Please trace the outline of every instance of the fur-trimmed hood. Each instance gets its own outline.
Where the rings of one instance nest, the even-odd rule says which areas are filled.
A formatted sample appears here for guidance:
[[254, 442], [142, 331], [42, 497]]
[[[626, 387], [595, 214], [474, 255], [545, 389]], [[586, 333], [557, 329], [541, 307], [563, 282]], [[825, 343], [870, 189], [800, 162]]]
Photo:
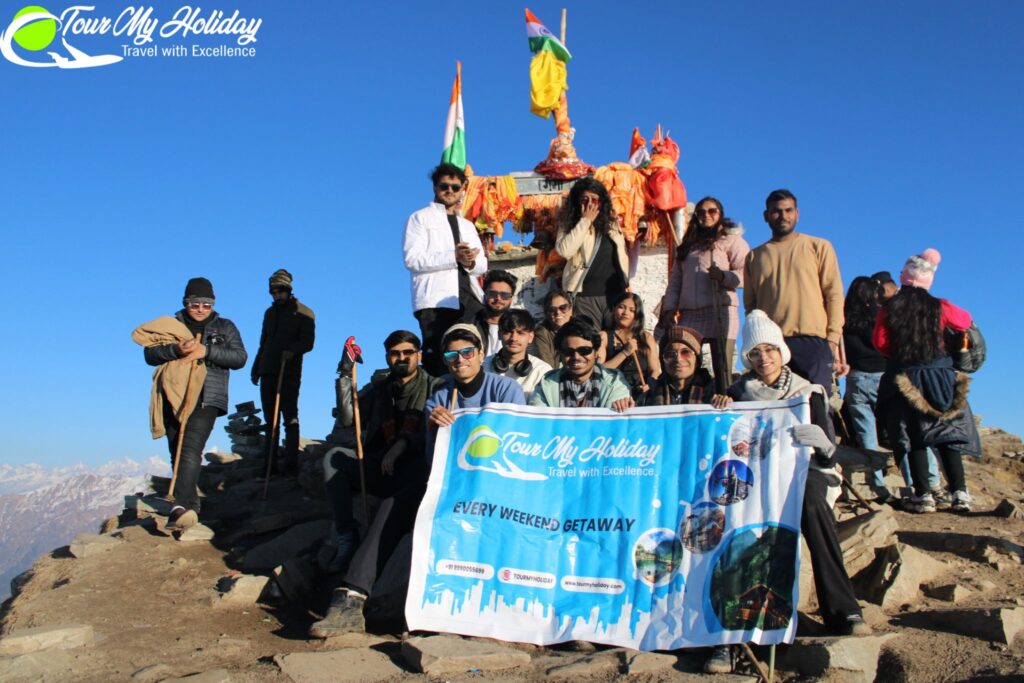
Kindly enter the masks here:
[[957, 372], [956, 376], [953, 403], [947, 411], [939, 411], [927, 401], [918, 387], [914, 385], [905, 373], [900, 373], [895, 376], [894, 381], [896, 387], [906, 400], [909, 405], [919, 412], [940, 421], [947, 422], [957, 417], [967, 405], [967, 398], [971, 378], [965, 373]]

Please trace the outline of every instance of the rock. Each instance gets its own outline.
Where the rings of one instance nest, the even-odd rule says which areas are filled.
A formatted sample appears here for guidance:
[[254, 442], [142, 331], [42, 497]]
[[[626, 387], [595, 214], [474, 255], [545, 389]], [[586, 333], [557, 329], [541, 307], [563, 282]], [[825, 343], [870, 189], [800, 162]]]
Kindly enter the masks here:
[[116, 516], [106, 517], [101, 526], [99, 534], [110, 534], [118, 529], [120, 522], [119, 518]]
[[307, 560], [300, 558], [292, 558], [273, 570], [274, 577], [281, 591], [288, 600], [296, 602], [302, 599], [312, 588], [315, 577], [313, 567]]
[[863, 515], [843, 522], [837, 525], [837, 535], [843, 551], [844, 564], [849, 576], [853, 577], [872, 563], [876, 556], [876, 549], [896, 544], [895, 533], [898, 529], [898, 524], [891, 508], [886, 506], [869, 514]]
[[994, 515], [1005, 518], [1014, 519], [1024, 519], [1024, 510], [1018, 505], [1004, 498], [996, 507], [993, 512]]
[[242, 574], [228, 583], [226, 590], [213, 598], [212, 605], [218, 607], [242, 607], [254, 605], [259, 599], [269, 579], [263, 576], [246, 575]]
[[389, 657], [375, 650], [363, 649], [344, 649], [330, 652], [300, 653], [275, 656], [274, 661], [285, 675], [294, 683], [368, 683], [374, 681], [386, 681], [405, 673], [393, 663]]
[[215, 669], [205, 672], [192, 674], [181, 677], [165, 679], [161, 683], [229, 683], [230, 679], [230, 675], [226, 669]]
[[333, 650], [351, 648], [371, 648], [386, 643], [390, 643], [397, 642], [397, 639], [391, 636], [382, 636], [374, 635], [363, 632], [351, 632], [329, 637], [323, 641], [323, 649], [328, 650]]
[[33, 572], [31, 568], [20, 573], [11, 579], [10, 586], [10, 591], [11, 597], [16, 597], [33, 576]]
[[884, 644], [899, 635], [892, 633], [862, 637], [811, 639], [798, 638], [782, 655], [783, 666], [788, 669], [792, 669], [804, 676], [817, 677], [836, 670], [854, 673], [853, 679], [870, 683], [875, 680], [880, 651]]
[[66, 680], [73, 672], [73, 665], [71, 656], [66, 652], [57, 650], [46, 652], [36, 652], [8, 658], [0, 658], [0, 681], [7, 683], [13, 683], [55, 680]]
[[973, 593], [963, 585], [955, 583], [932, 583], [921, 586], [926, 595], [935, 599], [958, 604], [969, 598]]
[[875, 564], [866, 573], [867, 599], [887, 610], [894, 610], [905, 604], [912, 603], [918, 598], [921, 584], [926, 583], [936, 578], [949, 569], [946, 564], [933, 558], [911, 546], [899, 544], [887, 548], [880, 552]]
[[974, 536], [966, 534], [949, 534], [943, 541], [943, 549], [954, 552], [969, 553], [976, 551], [979, 546], [979, 539]]
[[72, 542], [69, 547], [71, 554], [75, 557], [81, 559], [107, 552], [119, 545], [121, 541], [111, 536], [87, 533], [80, 533]]
[[612, 649], [576, 658], [564, 664], [559, 664], [546, 669], [546, 676], [559, 679], [568, 679], [601, 678], [621, 673], [623, 666], [623, 649]]
[[132, 680], [141, 683], [153, 683], [164, 680], [169, 676], [172, 670], [167, 664], [157, 663], [143, 667], [135, 671], [131, 676]]
[[255, 547], [245, 554], [243, 565], [246, 572], [265, 571], [271, 570], [283, 564], [289, 559], [312, 547], [323, 539], [329, 531], [332, 522], [325, 520], [318, 520], [297, 525], [289, 529], [268, 542]]
[[214, 537], [214, 533], [212, 529], [198, 522], [177, 535], [178, 542], [186, 542], [211, 541]]
[[125, 496], [125, 509], [135, 511], [138, 516], [160, 515], [165, 516], [169, 515], [173, 504], [154, 494], [148, 495], [129, 495]]
[[945, 631], [1010, 645], [1019, 634], [1024, 633], [1024, 608], [998, 608], [990, 609], [969, 609], [940, 610], [915, 613], [915, 620], [932, 624]]
[[462, 673], [472, 670], [493, 671], [501, 670], [529, 664], [531, 660], [530, 655], [494, 641], [471, 640], [449, 635], [416, 637], [403, 642], [401, 651], [403, 659], [415, 670], [434, 676]]
[[0, 639], [0, 655], [7, 655], [14, 656], [49, 649], [67, 649], [81, 646], [92, 642], [94, 636], [93, 627], [87, 624], [46, 626], [22, 629], [15, 629]]
[[217, 451], [213, 451], [204, 454], [204, 457], [209, 463], [222, 465], [231, 463], [242, 459], [242, 456], [232, 453], [222, 453]]
[[650, 674], [661, 674], [672, 670], [678, 661], [678, 657], [671, 654], [663, 654], [651, 652], [625, 652], [625, 662], [627, 673], [631, 675]]

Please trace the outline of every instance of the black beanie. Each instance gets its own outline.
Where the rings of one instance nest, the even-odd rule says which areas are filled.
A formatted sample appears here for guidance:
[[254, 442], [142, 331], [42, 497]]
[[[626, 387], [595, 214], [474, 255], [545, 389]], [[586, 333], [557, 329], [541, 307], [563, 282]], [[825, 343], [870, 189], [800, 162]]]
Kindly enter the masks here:
[[185, 288], [184, 299], [198, 298], [215, 299], [213, 288], [211, 283], [208, 279], [201, 277], [197, 277], [189, 280]]

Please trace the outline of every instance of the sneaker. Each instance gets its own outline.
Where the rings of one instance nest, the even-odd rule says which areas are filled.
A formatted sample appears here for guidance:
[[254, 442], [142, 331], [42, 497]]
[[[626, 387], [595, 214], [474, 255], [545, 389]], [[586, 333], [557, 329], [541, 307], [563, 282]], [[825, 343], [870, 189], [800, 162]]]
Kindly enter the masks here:
[[970, 512], [972, 500], [970, 495], [966, 490], [953, 492], [951, 508], [953, 512]]
[[338, 534], [336, 538], [336, 550], [335, 555], [328, 566], [328, 572], [334, 574], [346, 571], [358, 547], [358, 538], [355, 531], [346, 531]]
[[854, 613], [846, 616], [841, 628], [841, 635], [856, 636], [864, 636], [871, 635], [873, 630], [860, 613]]
[[947, 509], [951, 507], [953, 503], [953, 495], [948, 491], [941, 489], [935, 489], [931, 492], [934, 499], [935, 503], [937, 509]]
[[188, 510], [181, 506], [173, 507], [166, 523], [165, 528], [171, 530], [184, 530], [198, 523], [198, 516], [196, 512], [192, 510]]
[[932, 513], [936, 511], [936, 507], [934, 498], [930, 492], [920, 497], [914, 496], [909, 499], [903, 506], [906, 511], [919, 514], [924, 513]]
[[732, 649], [730, 645], [715, 646], [704, 665], [704, 672], [711, 674], [723, 674], [732, 673], [734, 668]]
[[366, 597], [357, 592], [344, 588], [335, 589], [332, 601], [327, 613], [323, 619], [312, 624], [309, 630], [310, 637], [317, 638], [327, 638], [348, 633], [365, 632], [365, 623], [363, 612]]

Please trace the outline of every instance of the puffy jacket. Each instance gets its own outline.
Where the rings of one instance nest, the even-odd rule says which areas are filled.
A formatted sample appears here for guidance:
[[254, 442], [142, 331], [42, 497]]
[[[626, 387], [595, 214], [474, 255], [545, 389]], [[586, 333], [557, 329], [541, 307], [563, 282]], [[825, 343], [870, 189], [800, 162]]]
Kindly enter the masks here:
[[[598, 407], [611, 408], [612, 404], [617, 400], [631, 397], [631, 390], [623, 374], [618, 370], [601, 366], [596, 366], [594, 371], [602, 373], [602, 380], [598, 400]], [[535, 406], [561, 407], [560, 385], [562, 369], [555, 369], [545, 374], [534, 388], [529, 404]]]
[[[201, 407], [212, 406], [217, 408], [221, 415], [228, 413], [228, 399], [229, 371], [240, 369], [245, 366], [248, 357], [238, 329], [230, 320], [221, 317], [214, 310], [206, 324], [202, 340], [207, 349], [206, 355], [203, 361], [208, 369], [203, 387]], [[144, 348], [145, 361], [152, 366], [179, 359], [176, 343]], [[175, 318], [185, 324], [187, 315], [183, 309], [175, 314]]]
[[280, 305], [272, 305], [266, 310], [263, 321], [259, 348], [252, 365], [252, 375], [254, 379], [259, 376], [267, 376], [276, 377], [279, 370], [282, 351], [291, 351], [294, 355], [286, 364], [285, 374], [290, 377], [301, 377], [302, 355], [312, 350], [315, 338], [315, 316], [313, 311], [293, 297]]
[[[455, 245], [444, 205], [435, 202], [412, 214], [407, 221], [403, 243], [403, 254], [404, 262], [411, 275], [411, 292], [414, 311], [432, 308], [460, 309], [458, 264], [455, 258]], [[460, 240], [479, 250], [473, 267], [469, 273], [470, 285], [476, 298], [482, 302], [483, 293], [476, 277], [485, 273], [487, 269], [487, 260], [475, 226], [461, 215], [457, 218]]]
[[675, 259], [662, 304], [662, 311], [693, 310], [714, 306], [712, 284], [707, 272], [712, 262], [723, 271], [724, 278], [719, 289], [720, 305], [736, 308], [739, 302], [736, 290], [743, 287], [743, 272], [745, 260], [750, 250], [748, 243], [744, 240], [742, 226], [737, 226], [729, 229], [715, 241], [710, 251], [692, 251], [683, 259]]
[[[597, 246], [596, 232], [590, 219], [582, 217], [573, 229], [560, 235], [556, 241], [555, 248], [559, 255], [567, 260], [562, 277], [563, 289], [570, 293], [578, 293], [582, 288], [591, 259]], [[614, 245], [619, 267], [624, 277], [628, 279], [629, 263], [624, 236], [617, 222], [612, 225], [608, 236]]]

